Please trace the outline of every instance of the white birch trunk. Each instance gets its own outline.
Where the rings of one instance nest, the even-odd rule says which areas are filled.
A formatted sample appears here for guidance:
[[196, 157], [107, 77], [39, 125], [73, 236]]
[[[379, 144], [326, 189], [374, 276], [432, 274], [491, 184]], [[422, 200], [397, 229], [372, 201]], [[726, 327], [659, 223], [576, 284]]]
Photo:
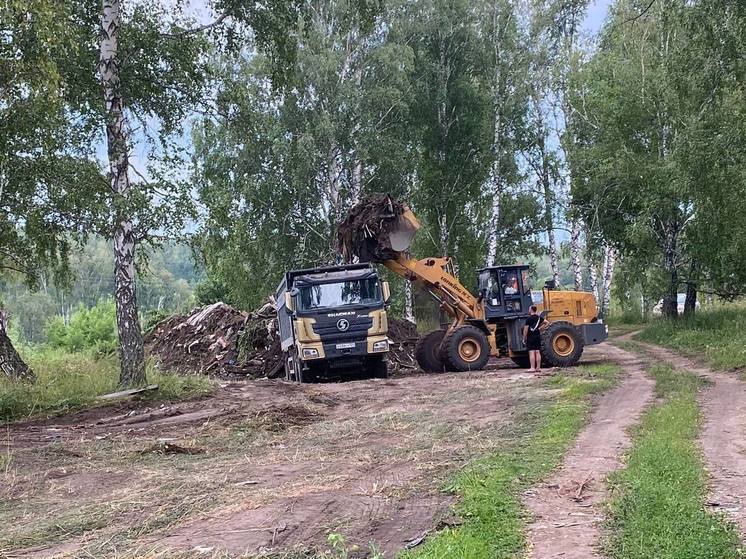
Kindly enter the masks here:
[[611, 287], [612, 289], [613, 278], [617, 255], [616, 251], [613, 247], [607, 246], [605, 250], [603, 273], [603, 293], [601, 309], [601, 315], [605, 317], [610, 307]]
[[441, 247], [441, 257], [448, 257], [448, 245], [449, 239], [447, 218], [445, 214], [441, 214], [438, 218], [439, 230], [439, 239]]
[[599, 300], [598, 281], [598, 276], [596, 263], [591, 260], [589, 262], [588, 269], [590, 289], [597, 301]]
[[411, 322], [416, 324], [416, 318], [414, 314], [413, 306], [413, 295], [412, 284], [409, 280], [405, 280], [405, 318]]
[[577, 218], [573, 218], [571, 224], [571, 241], [570, 246], [572, 269], [573, 269], [574, 289], [576, 291], [582, 291], [582, 270], [581, 247], [581, 231], [582, 229], [580, 220]]
[[494, 61], [492, 92], [494, 126], [491, 153], [492, 159], [488, 185], [488, 189], [492, 197], [492, 202], [490, 218], [488, 226], [488, 236], [486, 260], [486, 266], [494, 266], [496, 261], [499, 236], [498, 228], [501, 216], [501, 207], [503, 192], [501, 163], [502, 151], [503, 111], [502, 113], [503, 88], [501, 84], [501, 67], [502, 55], [501, 32], [499, 23], [500, 7], [498, 2], [494, 2], [493, 9], [493, 39]]
[[[126, 211], [116, 210], [114, 240], [115, 264], [114, 268], [116, 313], [119, 342], [120, 366], [120, 386], [133, 386], [145, 383], [144, 349], [138, 314], [135, 278], [135, 236], [132, 221]], [[107, 147], [110, 173], [110, 183], [115, 199], [128, 199], [131, 194], [131, 186], [128, 175], [127, 125], [120, 83], [118, 52], [118, 34], [120, 26], [120, 0], [104, 0], [101, 21], [100, 57], [99, 70], [104, 95], [106, 118]]]

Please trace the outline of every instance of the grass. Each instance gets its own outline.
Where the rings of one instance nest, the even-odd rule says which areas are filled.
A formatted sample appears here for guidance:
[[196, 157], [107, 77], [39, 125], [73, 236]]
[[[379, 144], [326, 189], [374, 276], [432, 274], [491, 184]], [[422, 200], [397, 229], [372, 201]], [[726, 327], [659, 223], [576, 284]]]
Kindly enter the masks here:
[[[8, 421], [43, 414], [54, 414], [66, 412], [93, 404], [96, 396], [117, 390], [118, 364], [116, 357], [98, 358], [86, 353], [70, 353], [60, 350], [46, 350], [33, 352], [27, 360], [37, 376], [36, 384], [15, 383], [0, 375], [0, 421]], [[149, 365], [147, 373], [148, 382], [159, 385], [160, 389], [149, 394], [145, 397], [166, 400], [187, 398], [208, 392], [210, 388], [209, 380], [202, 376], [185, 376], [162, 373]]]
[[706, 478], [696, 440], [701, 418], [695, 397], [703, 381], [694, 374], [676, 371], [666, 364], [651, 367], [650, 373], [656, 380], [656, 395], [663, 401], [647, 410], [636, 430], [633, 445], [629, 453], [625, 468], [610, 477], [615, 496], [609, 504], [609, 523], [611, 534], [606, 545], [607, 555], [612, 559], [726, 559], [740, 557], [738, 549], [739, 538], [736, 529], [719, 516], [708, 514], [703, 507], [706, 490]]
[[453, 479], [448, 488], [461, 497], [457, 512], [464, 521], [460, 526], [442, 530], [431, 537], [420, 547], [400, 555], [402, 559], [447, 558], [490, 559], [515, 557], [524, 551], [525, 539], [523, 532], [525, 516], [520, 497], [522, 491], [538, 482], [558, 466], [565, 452], [584, 424], [591, 405], [590, 395], [604, 391], [612, 386], [619, 371], [615, 364], [577, 368], [572, 375], [561, 374], [548, 379], [547, 386], [557, 390], [554, 403], [538, 412], [523, 425], [526, 435], [515, 440], [505, 448], [493, 453], [470, 464]]
[[670, 321], [661, 319], [653, 321], [637, 335], [640, 340], [668, 347], [690, 355], [703, 357], [709, 366], [722, 370], [746, 369], [746, 308], [742, 304], [726, 308], [706, 309], [698, 310], [693, 317]]

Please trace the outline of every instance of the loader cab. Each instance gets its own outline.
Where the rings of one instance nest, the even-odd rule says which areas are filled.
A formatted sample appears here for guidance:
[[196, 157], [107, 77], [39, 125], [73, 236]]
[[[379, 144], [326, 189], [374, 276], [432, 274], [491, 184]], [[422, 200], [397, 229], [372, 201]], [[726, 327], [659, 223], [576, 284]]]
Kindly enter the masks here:
[[485, 311], [485, 320], [517, 317], [522, 317], [528, 314], [528, 310], [532, 303], [530, 279], [527, 265], [515, 265], [511, 266], [485, 267], [479, 270], [479, 282], [478, 289], [479, 297], [483, 303]]

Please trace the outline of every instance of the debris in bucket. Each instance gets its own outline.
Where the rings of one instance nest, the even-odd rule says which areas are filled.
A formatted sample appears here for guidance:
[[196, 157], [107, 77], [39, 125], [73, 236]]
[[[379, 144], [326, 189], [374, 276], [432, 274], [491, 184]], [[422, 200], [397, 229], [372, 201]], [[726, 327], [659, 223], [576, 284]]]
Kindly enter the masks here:
[[376, 193], [366, 197], [350, 209], [346, 217], [338, 227], [338, 247], [345, 261], [351, 262], [355, 256], [362, 262], [381, 262], [393, 258], [394, 254], [389, 234], [399, 218], [405, 211], [405, 205], [382, 193]]

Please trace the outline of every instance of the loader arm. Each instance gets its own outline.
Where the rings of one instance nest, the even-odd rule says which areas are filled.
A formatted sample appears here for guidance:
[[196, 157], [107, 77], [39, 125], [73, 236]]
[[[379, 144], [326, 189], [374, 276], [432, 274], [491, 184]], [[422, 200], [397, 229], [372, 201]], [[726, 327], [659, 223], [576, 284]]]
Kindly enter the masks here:
[[475, 297], [461, 284], [457, 278], [447, 271], [447, 267], [450, 262], [450, 258], [429, 258], [417, 260], [406, 257], [403, 253], [397, 253], [396, 258], [384, 261], [383, 264], [390, 270], [434, 295], [440, 301], [442, 309], [456, 319], [454, 323], [459, 323], [466, 319], [483, 319], [483, 307]]

